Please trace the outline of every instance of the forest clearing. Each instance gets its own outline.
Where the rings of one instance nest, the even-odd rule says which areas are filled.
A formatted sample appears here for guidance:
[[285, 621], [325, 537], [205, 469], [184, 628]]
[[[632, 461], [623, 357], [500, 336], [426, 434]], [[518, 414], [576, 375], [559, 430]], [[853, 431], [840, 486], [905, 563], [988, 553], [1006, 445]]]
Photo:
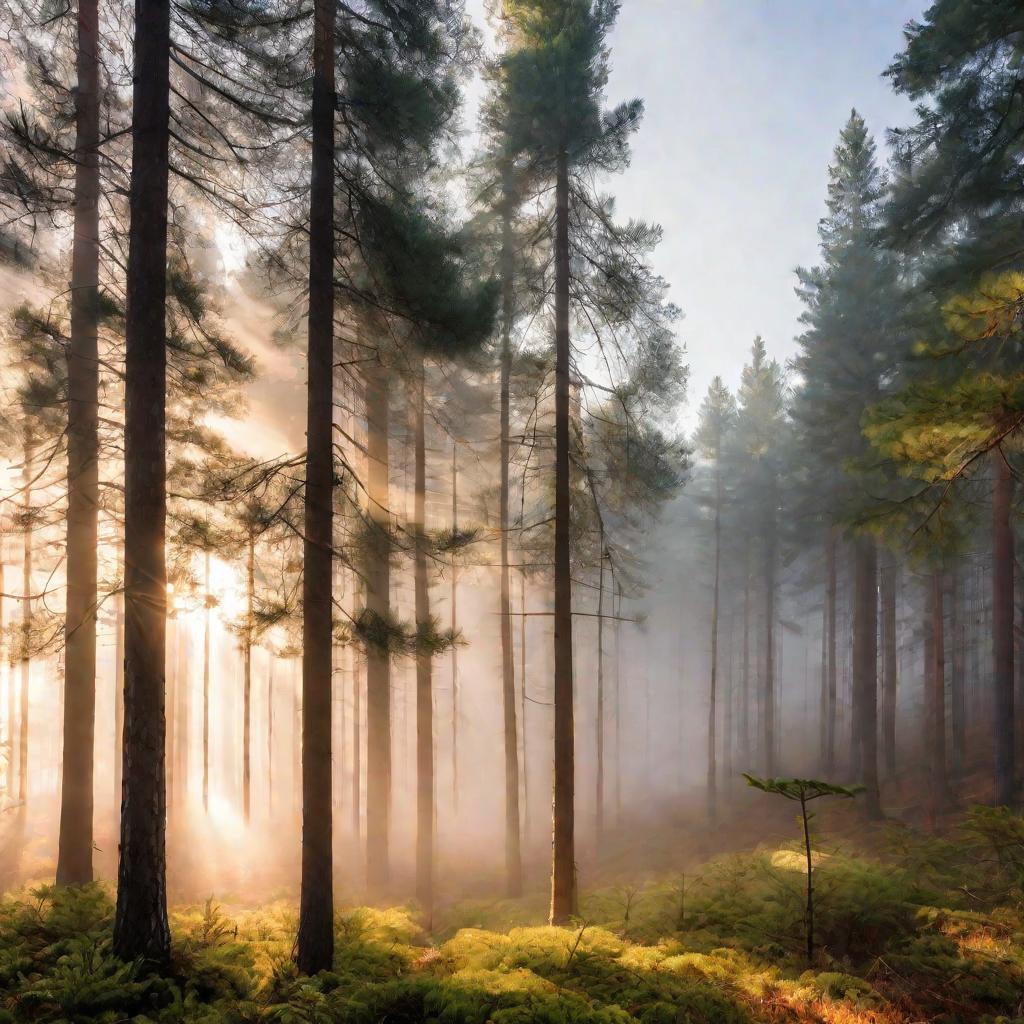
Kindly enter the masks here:
[[230, 0], [0, 0], [0, 1022], [643, 1024], [1024, 1024], [1024, 246], [1024, 6], [1012, 0]]

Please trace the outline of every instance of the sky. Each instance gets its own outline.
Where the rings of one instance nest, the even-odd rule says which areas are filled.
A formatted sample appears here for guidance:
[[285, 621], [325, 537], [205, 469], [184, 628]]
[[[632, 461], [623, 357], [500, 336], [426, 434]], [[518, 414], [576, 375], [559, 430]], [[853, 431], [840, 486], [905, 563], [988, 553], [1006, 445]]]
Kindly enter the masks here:
[[[685, 313], [679, 329], [691, 370], [690, 399], [682, 421], [689, 428], [712, 376], [719, 374], [734, 388], [754, 336], [761, 333], [771, 354], [783, 361], [793, 356], [801, 306], [794, 293], [794, 267], [817, 262], [817, 224], [824, 211], [828, 165], [839, 131], [855, 106], [884, 151], [884, 129], [908, 123], [913, 117], [909, 101], [895, 95], [881, 73], [903, 44], [902, 27], [925, 10], [923, 0], [625, 0], [611, 39], [612, 68], [607, 97], [612, 104], [638, 95], [645, 101], [646, 117], [634, 141], [631, 167], [607, 183], [617, 198], [619, 215], [661, 223], [665, 235], [653, 264], [671, 285], [670, 297]], [[467, 0], [470, 13], [482, 22], [483, 0]]]

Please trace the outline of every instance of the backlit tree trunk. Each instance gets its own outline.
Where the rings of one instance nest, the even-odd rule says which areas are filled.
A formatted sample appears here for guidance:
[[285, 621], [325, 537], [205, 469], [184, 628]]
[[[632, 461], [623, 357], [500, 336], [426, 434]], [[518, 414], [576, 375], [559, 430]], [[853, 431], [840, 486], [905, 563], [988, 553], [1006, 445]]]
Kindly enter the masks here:
[[1014, 594], [1014, 540], [1011, 516], [1012, 498], [1012, 474], [1005, 455], [998, 447], [992, 454], [994, 482], [992, 505], [993, 561], [992, 584], [993, 619], [992, 624], [994, 674], [993, 678], [994, 792], [995, 804], [1011, 806], [1015, 795], [1015, 725], [1013, 656]]
[[334, 208], [335, 6], [332, 0], [314, 0], [314, 24], [312, 120], [312, 162], [310, 183], [306, 465], [303, 558], [302, 764], [302, 868], [296, 962], [301, 972], [312, 973], [331, 968], [333, 957], [332, 782], [332, 591], [333, 454]]
[[99, 52], [97, 0], [78, 0], [75, 180], [75, 204], [71, 291], [71, 335], [68, 364], [68, 496], [66, 546], [65, 685], [60, 829], [56, 883], [80, 884], [92, 881], [94, 732], [95, 714], [98, 518], [98, 410], [99, 368], [97, 338], [99, 257]]
[[556, 184], [556, 214], [554, 252], [555, 276], [555, 344], [556, 366], [555, 404], [554, 700], [554, 777], [552, 865], [550, 920], [552, 924], [565, 924], [576, 911], [574, 788], [575, 784], [571, 566], [570, 549], [570, 366], [571, 354], [569, 328], [569, 185], [567, 152], [563, 146], [557, 153]]
[[881, 811], [878, 784], [877, 719], [877, 635], [878, 621], [877, 546], [871, 537], [859, 537], [855, 543], [854, 667], [855, 708], [858, 719], [856, 732], [860, 747], [860, 761], [862, 780], [865, 787], [865, 806], [867, 815], [871, 818], [881, 817]]
[[508, 206], [512, 201], [506, 184], [502, 232], [502, 337], [500, 361], [500, 612], [505, 792], [505, 838], [506, 894], [513, 899], [522, 893], [519, 790], [518, 743], [509, 566], [509, 443], [511, 352], [511, 334], [514, 315], [512, 232]]
[[896, 774], [896, 715], [898, 680], [897, 635], [897, 612], [896, 589], [898, 566], [891, 561], [881, 572], [881, 630], [883, 650], [882, 655], [882, 722], [881, 727], [882, 749], [882, 760], [886, 778], [892, 780]]
[[168, 0], [136, 0], [133, 94], [133, 135], [130, 192], [130, 223], [126, 291], [125, 444], [125, 661], [123, 783], [118, 883], [113, 951], [127, 961], [140, 957], [163, 964], [168, 960], [170, 941], [166, 907], [165, 666], [166, 571], [165, 566], [166, 469], [165, 420], [166, 388], [166, 300], [170, 13]]

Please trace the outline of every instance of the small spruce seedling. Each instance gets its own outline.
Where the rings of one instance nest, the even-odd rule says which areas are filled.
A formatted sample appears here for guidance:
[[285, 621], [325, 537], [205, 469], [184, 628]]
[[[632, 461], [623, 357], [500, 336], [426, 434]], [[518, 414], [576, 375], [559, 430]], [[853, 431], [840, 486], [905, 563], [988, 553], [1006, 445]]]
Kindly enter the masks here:
[[813, 863], [809, 824], [814, 815], [808, 811], [808, 802], [826, 796], [852, 798], [865, 789], [861, 784], [842, 786], [818, 780], [793, 778], [760, 778], [747, 773], [742, 773], [749, 785], [765, 792], [775, 794], [800, 803], [807, 872], [805, 924], [806, 953], [808, 965], [813, 966], [814, 936], [813, 872]]

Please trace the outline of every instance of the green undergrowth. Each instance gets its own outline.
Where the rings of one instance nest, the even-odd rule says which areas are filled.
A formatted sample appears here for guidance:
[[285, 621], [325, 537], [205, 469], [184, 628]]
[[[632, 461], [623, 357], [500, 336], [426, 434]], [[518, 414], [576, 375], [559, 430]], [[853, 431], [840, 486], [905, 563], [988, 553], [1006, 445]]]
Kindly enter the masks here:
[[1024, 1021], [1024, 822], [1007, 812], [976, 809], [944, 840], [896, 827], [872, 833], [858, 847], [821, 845], [815, 868], [818, 958], [810, 968], [802, 959], [802, 895], [806, 880], [800, 858], [793, 848], [760, 849], [718, 858], [685, 875], [663, 876], [636, 885], [599, 887], [582, 894], [579, 919], [569, 928], [546, 927], [541, 895], [515, 901], [464, 903], [445, 909], [432, 936], [423, 933], [414, 908], [355, 908], [337, 913], [335, 969], [310, 978], [299, 977], [291, 963], [297, 915], [286, 900], [254, 908], [207, 904], [174, 909], [172, 963], [160, 973], [111, 955], [112, 892], [100, 884], [70, 891], [44, 887], [12, 894], [0, 903], [0, 1021], [173, 1022], [316, 1024], [489, 1024], [772, 1024], [785, 1021], [904, 1024], [914, 1021]]

